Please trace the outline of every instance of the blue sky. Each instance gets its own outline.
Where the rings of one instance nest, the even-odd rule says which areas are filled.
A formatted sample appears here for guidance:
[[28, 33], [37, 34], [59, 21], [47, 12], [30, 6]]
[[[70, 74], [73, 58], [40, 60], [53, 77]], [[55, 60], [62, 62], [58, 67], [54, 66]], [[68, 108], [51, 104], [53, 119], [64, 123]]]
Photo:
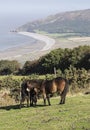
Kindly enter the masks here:
[[[90, 9], [90, 0], [0, 0], [0, 24], [3, 24], [3, 26], [8, 26], [6, 25], [13, 27], [19, 26], [25, 23], [36, 19], [43, 18], [49, 15], [54, 14], [61, 12], [69, 11], [73, 10]], [[10, 22], [11, 20], [11, 24]]]
[[31, 14], [35, 13], [38, 14], [36, 13], [43, 14], [43, 13], [46, 14], [44, 13], [49, 14], [47, 13], [51, 14], [53, 13], [66, 11], [71, 10], [76, 10], [90, 8], [90, 0], [0, 0], [0, 14], [10, 15], [11, 14], [18, 14], [29, 13], [33, 13]]

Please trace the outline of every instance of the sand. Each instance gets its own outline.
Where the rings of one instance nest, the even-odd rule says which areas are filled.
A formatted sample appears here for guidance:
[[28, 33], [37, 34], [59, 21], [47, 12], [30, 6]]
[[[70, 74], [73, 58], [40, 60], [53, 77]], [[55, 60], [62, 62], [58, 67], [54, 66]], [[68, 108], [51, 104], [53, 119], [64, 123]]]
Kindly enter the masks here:
[[31, 43], [27, 45], [26, 43], [26, 45], [17, 47], [11, 48], [3, 52], [0, 52], [0, 60], [4, 59], [3, 60], [7, 59], [10, 60], [15, 60], [19, 61], [19, 62], [24, 64], [26, 61], [30, 61], [38, 59], [44, 55], [48, 53], [52, 50], [58, 48], [67, 48], [74, 49], [72, 48], [77, 47], [81, 45], [90, 45], [90, 37], [84, 38], [85, 37], [77, 38], [63, 38], [55, 39], [51, 38], [48, 36], [40, 34], [28, 32], [18, 32], [19, 35], [23, 35], [34, 38], [35, 40], [36, 38], [35, 44], [30, 45], [32, 44]]
[[51, 38], [50, 38], [47, 36], [45, 36], [40, 34], [27, 32], [18, 32], [18, 34], [20, 34], [28, 36], [41, 41], [45, 42], [45, 45], [41, 51], [45, 51], [51, 49], [51, 47], [55, 44], [55, 40]]

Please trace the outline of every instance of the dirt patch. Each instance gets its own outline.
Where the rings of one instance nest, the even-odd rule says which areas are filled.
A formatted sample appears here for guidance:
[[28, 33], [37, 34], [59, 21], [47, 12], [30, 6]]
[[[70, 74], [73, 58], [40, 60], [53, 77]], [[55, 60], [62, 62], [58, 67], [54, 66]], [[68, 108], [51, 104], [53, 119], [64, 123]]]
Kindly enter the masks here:
[[11, 98], [9, 94], [10, 94], [8, 90], [6, 91], [7, 90], [3, 91], [0, 91], [0, 108], [2, 106], [6, 106], [10, 105], [15, 104], [15, 103], [14, 99]]

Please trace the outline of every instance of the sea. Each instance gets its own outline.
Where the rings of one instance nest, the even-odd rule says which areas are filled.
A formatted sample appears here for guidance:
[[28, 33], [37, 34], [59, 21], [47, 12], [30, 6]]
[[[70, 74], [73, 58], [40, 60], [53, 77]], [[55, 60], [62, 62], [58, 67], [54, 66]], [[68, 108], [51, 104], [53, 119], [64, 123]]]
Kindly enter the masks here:
[[32, 42], [34, 45], [36, 40], [31, 37], [26, 36], [18, 34], [19, 33], [13, 32], [6, 32], [8, 33], [4, 32], [6, 33], [0, 33], [0, 52], [3, 51], [7, 51], [5, 50], [10, 49], [15, 47], [19, 47], [25, 45], [29, 45], [27, 44], [31, 45], [30, 44], [32, 45]]
[[[0, 15], [0, 60], [4, 60], [8, 59], [9, 60], [13, 60], [15, 59], [22, 62], [22, 61], [24, 61], [29, 60], [33, 60], [37, 58], [41, 55], [41, 51], [39, 50], [43, 50], [42, 49], [45, 44], [46, 43], [44, 43], [33, 38], [25, 35], [17, 34], [19, 33], [12, 31], [15, 30], [19, 27], [23, 25], [29, 21], [31, 20], [31, 21], [36, 19], [38, 17], [39, 19], [39, 16], [35, 17], [37, 16], [31, 15], [26, 15], [22, 14], [24, 15], [17, 14], [13, 15], [12, 14], [8, 15], [4, 14], [2, 15]], [[39, 55], [36, 53], [40, 53]], [[21, 58], [23, 60], [21, 61]]]
[[[31, 60], [31, 61], [39, 58], [39, 56], [40, 55], [41, 55], [40, 49], [41, 51], [45, 43], [43, 43], [29, 36], [24, 35], [20, 34], [19, 34], [16, 32], [9, 31], [7, 32], [0, 32], [0, 60], [16, 60], [23, 64], [25, 63], [25, 61]], [[37, 54], [39, 53], [39, 55]]]

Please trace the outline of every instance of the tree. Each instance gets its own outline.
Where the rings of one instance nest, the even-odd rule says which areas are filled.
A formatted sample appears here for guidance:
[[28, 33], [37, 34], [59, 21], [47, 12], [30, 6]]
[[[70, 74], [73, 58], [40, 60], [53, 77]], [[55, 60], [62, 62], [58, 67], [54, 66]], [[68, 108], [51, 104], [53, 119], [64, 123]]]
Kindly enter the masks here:
[[1, 60], [0, 63], [0, 75], [4, 75], [13, 74], [11, 73], [15, 74], [20, 68], [20, 64], [15, 60], [11, 61], [5, 60]]

